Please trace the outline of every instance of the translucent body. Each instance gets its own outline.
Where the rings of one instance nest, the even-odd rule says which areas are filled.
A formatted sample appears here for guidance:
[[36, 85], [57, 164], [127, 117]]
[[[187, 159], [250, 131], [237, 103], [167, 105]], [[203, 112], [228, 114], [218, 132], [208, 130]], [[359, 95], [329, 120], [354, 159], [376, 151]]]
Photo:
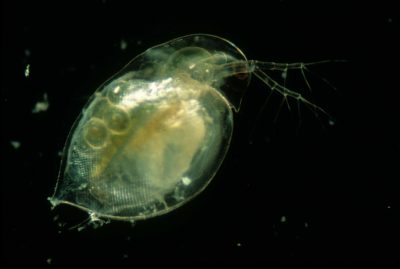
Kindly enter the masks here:
[[250, 81], [250, 75], [254, 74], [273, 90], [277, 91], [285, 97], [291, 97], [313, 107], [318, 108], [300, 95], [278, 84], [265, 73], [262, 69], [271, 69], [285, 71], [289, 68], [299, 68], [303, 73], [304, 64], [281, 64], [252, 61], [248, 61], [242, 52], [229, 41], [215, 36], [201, 34], [185, 36], [151, 48], [135, 58], [119, 72], [101, 86], [90, 99], [72, 128], [65, 147], [58, 183], [54, 195], [50, 200], [53, 205], [63, 203], [75, 206], [89, 212], [93, 216], [124, 220], [144, 219], [166, 213], [182, 205], [201, 192], [213, 178], [221, 164], [228, 150], [233, 130], [233, 110], [238, 111], [244, 93]]
[[[70, 204], [104, 217], [130, 220], [143, 219], [165, 213], [185, 203], [205, 188], [217, 171], [228, 149], [233, 129], [232, 103], [224, 95], [222, 88], [229, 90], [233, 97], [242, 94], [244, 88], [238, 89], [229, 86], [225, 80], [227, 68], [220, 68], [226, 64], [240, 59], [246, 62], [244, 55], [230, 43], [220, 38], [206, 35], [193, 35], [171, 41], [152, 48], [137, 57], [98, 89], [89, 101], [72, 129], [66, 145], [58, 185], [54, 196], [50, 199], [53, 204], [65, 203]], [[240, 83], [248, 83], [241, 78]]]

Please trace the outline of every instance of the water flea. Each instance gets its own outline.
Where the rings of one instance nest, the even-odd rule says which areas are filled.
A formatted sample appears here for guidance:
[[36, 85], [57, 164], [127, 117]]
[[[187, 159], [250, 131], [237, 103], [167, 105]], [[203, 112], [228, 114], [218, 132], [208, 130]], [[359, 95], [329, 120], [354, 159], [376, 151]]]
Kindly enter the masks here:
[[[304, 106], [316, 114], [327, 114], [324, 110], [307, 99], [301, 94], [275, 81], [268, 73], [272, 70], [280, 71], [285, 80], [289, 71], [299, 72], [304, 76], [305, 86], [310, 87], [304, 74], [310, 66], [330, 61], [285, 64], [247, 59], [244, 53], [230, 41], [220, 37], [204, 34], [196, 34], [178, 38], [150, 48], [130, 61], [126, 66], [101, 85], [93, 94], [72, 127], [64, 149], [59, 176], [53, 196], [49, 199], [53, 206], [65, 204], [87, 211], [91, 221], [102, 225], [100, 219], [134, 221], [162, 215], [182, 206], [202, 192], [217, 173], [228, 151], [232, 137], [234, 113], [239, 112], [243, 97], [252, 77], [260, 80], [266, 88], [280, 96], [288, 105], [288, 100]], [[44, 100], [35, 106], [34, 113], [48, 109], [47, 94]], [[121, 50], [127, 49], [127, 41], [121, 40]], [[281, 216], [281, 222], [286, 222], [286, 216]]]

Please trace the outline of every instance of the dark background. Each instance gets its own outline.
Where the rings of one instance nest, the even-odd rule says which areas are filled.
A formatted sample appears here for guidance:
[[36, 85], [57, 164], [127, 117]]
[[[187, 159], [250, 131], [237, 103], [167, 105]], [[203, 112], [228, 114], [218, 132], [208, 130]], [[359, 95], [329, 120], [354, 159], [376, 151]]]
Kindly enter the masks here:
[[[319, 4], [301, 1], [233, 2], [227, 4], [198, 1], [187, 1], [181, 4], [131, 1], [25, 1], [4, 1], [2, 11], [2, 258], [6, 263], [106, 263], [259, 262], [271, 263], [324, 262], [367, 262], [392, 263], [399, 259], [399, 209], [395, 199], [399, 192], [400, 167], [398, 57], [399, 16], [393, 4], [381, 1], [377, 4], [330, 1]], [[58, 153], [62, 148], [71, 125], [88, 98], [98, 86], [136, 55], [147, 48], [180, 36], [198, 32], [214, 34], [231, 40], [251, 59], [281, 62], [313, 61], [331, 59], [346, 59], [347, 63], [330, 63], [310, 67], [317, 75], [309, 74], [309, 81], [312, 86], [312, 100], [329, 112], [336, 124], [331, 125], [323, 115], [315, 116], [303, 106], [300, 126], [297, 111], [289, 112], [284, 106], [275, 121], [281, 98], [273, 95], [263, 113], [258, 112], [268, 97], [269, 90], [255, 78], [247, 91], [240, 113], [235, 117], [235, 130], [230, 150], [221, 168], [207, 189], [190, 203], [166, 215], [134, 224], [114, 222], [97, 229], [87, 228], [82, 231], [68, 229], [86, 218], [87, 214], [66, 206], [51, 211], [47, 197], [51, 196], [57, 177], [60, 160]], [[289, 72], [288, 87], [301, 90], [306, 86], [296, 72]], [[49, 96], [49, 110], [39, 113], [31, 113], [35, 103], [42, 100], [44, 92]], [[335, 86], [335, 91], [323, 82], [321, 76]], [[20, 141], [19, 149], [12, 148], [11, 141]], [[28, 63], [30, 67], [30, 77], [23, 76]]]

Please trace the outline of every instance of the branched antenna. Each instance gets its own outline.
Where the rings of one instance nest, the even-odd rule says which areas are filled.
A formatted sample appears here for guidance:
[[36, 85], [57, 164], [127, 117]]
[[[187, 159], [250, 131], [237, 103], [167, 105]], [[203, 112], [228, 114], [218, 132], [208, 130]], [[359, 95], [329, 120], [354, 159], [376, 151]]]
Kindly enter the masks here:
[[303, 97], [300, 93], [290, 90], [287, 88], [283, 86], [278, 83], [262, 70], [260, 67], [256, 66], [253, 73], [271, 89], [271, 91], [276, 91], [282, 95], [285, 101], [288, 97], [294, 99], [298, 102], [302, 102], [304, 104], [313, 111], [314, 114], [316, 114], [316, 111], [319, 111], [329, 116], [329, 115], [325, 110], [311, 102], [307, 99]]
[[[285, 102], [290, 112], [292, 110], [288, 99], [291, 98], [295, 100], [297, 104], [297, 109], [299, 120], [299, 129], [301, 125], [301, 108], [300, 104], [303, 103], [314, 115], [320, 122], [319, 113], [320, 112], [332, 119], [332, 117], [321, 107], [315, 104], [303, 96], [298, 92], [291, 90], [285, 86], [288, 73], [288, 70], [299, 70], [309, 91], [312, 92], [311, 86], [308, 80], [305, 72], [314, 73], [307, 67], [314, 65], [327, 63], [348, 62], [345, 60], [327, 60], [305, 63], [301, 62], [293, 63], [285, 63], [265, 62], [254, 60], [250, 60], [248, 63], [248, 69], [257, 77], [270, 88], [271, 92], [263, 106], [261, 107], [260, 112], [261, 114], [265, 109], [268, 101], [272, 93], [276, 92], [282, 96], [282, 100], [279, 106], [278, 111], [274, 119], [274, 123], [276, 123], [283, 105]], [[282, 71], [283, 84], [280, 84], [269, 75], [265, 71]], [[337, 89], [324, 77], [319, 76], [322, 80], [322, 81], [335, 90]]]

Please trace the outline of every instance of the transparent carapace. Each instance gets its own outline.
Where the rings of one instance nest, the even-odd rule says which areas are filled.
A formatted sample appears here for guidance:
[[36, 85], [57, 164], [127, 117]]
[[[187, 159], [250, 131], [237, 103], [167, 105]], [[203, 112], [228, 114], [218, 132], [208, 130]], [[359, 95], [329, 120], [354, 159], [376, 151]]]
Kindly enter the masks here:
[[121, 70], [97, 89], [84, 108], [72, 128], [65, 146], [59, 178], [53, 197], [49, 199], [54, 206], [62, 203], [75, 206], [99, 217], [129, 221], [158, 216], [179, 207], [203, 191], [217, 172], [229, 148], [233, 127], [233, 111], [239, 110], [241, 100], [253, 73], [272, 89], [279, 92], [285, 97], [290, 96], [309, 105], [314, 106], [299, 94], [289, 90], [272, 80], [264, 71], [270, 69], [301, 68], [301, 64], [288, 65], [247, 60], [241, 50], [228, 40], [212, 35], [198, 34], [185, 36], [153, 47], [136, 57]]

